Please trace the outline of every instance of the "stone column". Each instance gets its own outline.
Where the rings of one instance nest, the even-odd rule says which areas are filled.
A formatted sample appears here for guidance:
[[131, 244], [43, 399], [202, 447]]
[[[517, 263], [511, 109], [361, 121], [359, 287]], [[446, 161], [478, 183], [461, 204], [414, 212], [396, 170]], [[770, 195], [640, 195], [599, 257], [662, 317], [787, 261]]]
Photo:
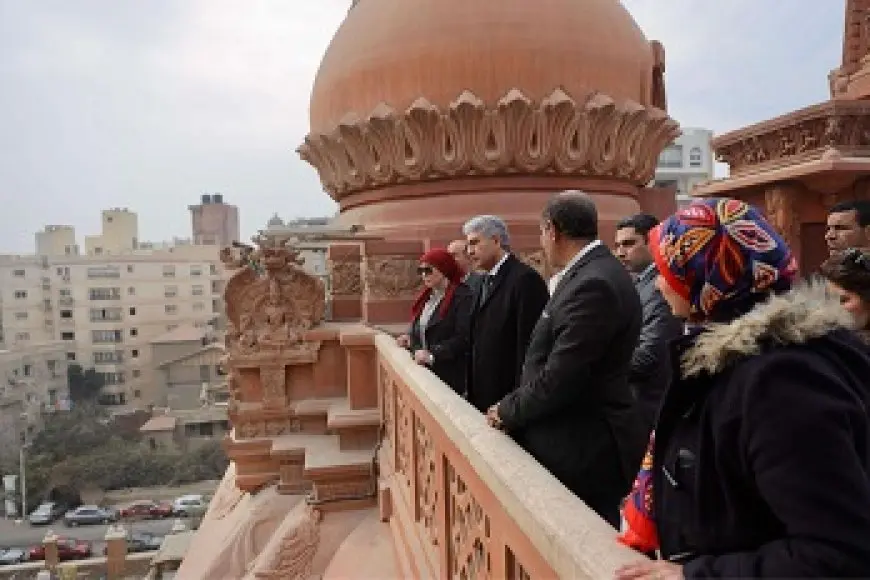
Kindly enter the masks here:
[[364, 322], [373, 325], [398, 324], [407, 324], [410, 319], [410, 308], [421, 287], [421, 281], [416, 269], [423, 251], [423, 243], [419, 241], [394, 241], [372, 240], [365, 243], [363, 250], [363, 279], [364, 283], [362, 313]]
[[106, 546], [106, 559], [107, 575], [110, 580], [114, 580], [123, 578], [127, 553], [127, 547], [126, 532], [122, 525], [113, 525], [108, 528], [105, 536]]
[[357, 321], [362, 318], [361, 246], [357, 243], [347, 243], [345, 244], [333, 244], [329, 246], [328, 254], [331, 288], [331, 319], [338, 322]]
[[[799, 208], [801, 195], [807, 190], [800, 182], [779, 182], [768, 187], [765, 192], [765, 214], [772, 227], [781, 235], [792, 250], [799, 265], [802, 253], [801, 241], [801, 222]], [[808, 243], [823, 244], [825, 240], [812, 240]]]
[[45, 565], [47, 569], [52, 571], [56, 569], [59, 563], [59, 555], [57, 543], [58, 538], [50, 529], [42, 541], [45, 555]]

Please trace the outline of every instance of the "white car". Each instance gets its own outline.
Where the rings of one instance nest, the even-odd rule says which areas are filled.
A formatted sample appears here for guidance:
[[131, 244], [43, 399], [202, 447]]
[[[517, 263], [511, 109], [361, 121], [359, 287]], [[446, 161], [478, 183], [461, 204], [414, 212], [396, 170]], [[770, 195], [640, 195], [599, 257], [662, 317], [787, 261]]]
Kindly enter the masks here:
[[203, 513], [207, 507], [208, 503], [202, 495], [195, 494], [182, 496], [176, 499], [173, 503], [172, 507], [174, 515], [184, 517]]

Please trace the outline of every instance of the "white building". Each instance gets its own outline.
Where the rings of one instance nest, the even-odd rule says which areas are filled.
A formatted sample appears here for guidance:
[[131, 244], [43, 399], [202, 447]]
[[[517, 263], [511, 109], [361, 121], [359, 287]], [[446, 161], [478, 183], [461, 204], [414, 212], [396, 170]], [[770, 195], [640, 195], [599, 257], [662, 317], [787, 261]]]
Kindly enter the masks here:
[[683, 128], [683, 133], [671, 144], [665, 148], [659, 157], [655, 175], [655, 185], [659, 187], [675, 187], [678, 205], [682, 206], [690, 201], [690, 193], [696, 184], [714, 179], [714, 158], [711, 143], [714, 134], [711, 130], [696, 128]]

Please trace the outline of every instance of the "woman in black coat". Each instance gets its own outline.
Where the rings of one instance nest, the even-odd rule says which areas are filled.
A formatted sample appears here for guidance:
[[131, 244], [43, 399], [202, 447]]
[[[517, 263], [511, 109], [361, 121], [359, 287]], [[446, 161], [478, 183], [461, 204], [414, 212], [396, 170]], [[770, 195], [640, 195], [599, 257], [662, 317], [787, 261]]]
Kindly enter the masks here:
[[827, 279], [829, 288], [839, 299], [841, 304], [853, 317], [861, 335], [867, 343], [870, 343], [870, 250], [851, 248], [845, 252], [836, 254], [832, 256], [821, 265], [821, 273]]
[[623, 566], [615, 575], [619, 579], [870, 577], [870, 353], [851, 328], [855, 323], [835, 298], [819, 286], [790, 290], [796, 267], [788, 247], [754, 208], [733, 199], [698, 200], [664, 222], [650, 239], [660, 273], [659, 287], [675, 314], [689, 320], [688, 332], [675, 344], [674, 378], [664, 399], [651, 448], [625, 509], [627, 529], [620, 540], [644, 553], [659, 549], [663, 560]]
[[410, 349], [415, 362], [430, 368], [432, 372], [459, 394], [464, 396], [466, 391], [466, 372], [469, 344], [470, 321], [473, 297], [469, 288], [461, 282], [463, 272], [453, 257], [445, 249], [435, 248], [424, 254], [420, 259], [418, 271], [422, 278], [424, 288], [412, 307], [413, 318], [409, 333], [398, 338], [399, 345]]

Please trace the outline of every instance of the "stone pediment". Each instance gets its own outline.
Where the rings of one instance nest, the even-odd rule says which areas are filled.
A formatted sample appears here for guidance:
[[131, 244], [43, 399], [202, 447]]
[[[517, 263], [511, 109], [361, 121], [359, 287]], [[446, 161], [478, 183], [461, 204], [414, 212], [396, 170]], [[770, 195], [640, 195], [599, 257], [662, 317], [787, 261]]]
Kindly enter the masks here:
[[318, 343], [306, 340], [306, 333], [323, 321], [325, 310], [325, 289], [322, 281], [304, 271], [297, 253], [289, 246], [287, 241], [259, 237], [254, 240], [260, 246], [256, 248], [244, 246], [236, 253], [228, 249], [224, 251], [222, 258], [228, 267], [237, 269], [226, 285], [225, 296], [228, 325], [226, 344], [229, 364], [243, 367], [246, 363], [257, 364], [266, 360], [281, 360], [289, 364], [315, 361]]

